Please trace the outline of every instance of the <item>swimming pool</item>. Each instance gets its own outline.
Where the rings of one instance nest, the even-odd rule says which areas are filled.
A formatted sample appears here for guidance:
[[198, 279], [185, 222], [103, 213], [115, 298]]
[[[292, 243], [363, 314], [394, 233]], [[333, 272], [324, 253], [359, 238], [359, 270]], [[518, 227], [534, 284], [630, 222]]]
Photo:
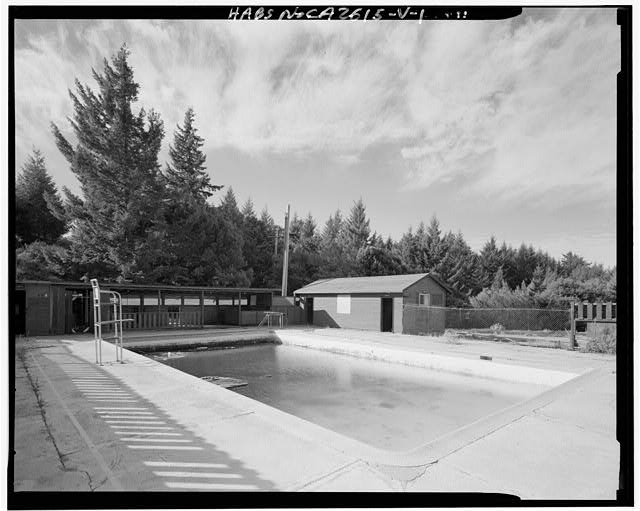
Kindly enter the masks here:
[[396, 451], [410, 449], [430, 441], [478, 419], [543, 392], [550, 387], [545, 385], [494, 380], [354, 357], [293, 346], [269, 344], [229, 349], [175, 353], [156, 353], [153, 358], [196, 377], [221, 376], [241, 379], [248, 382], [248, 386], [232, 389], [236, 392], [344, 435], [379, 448]]

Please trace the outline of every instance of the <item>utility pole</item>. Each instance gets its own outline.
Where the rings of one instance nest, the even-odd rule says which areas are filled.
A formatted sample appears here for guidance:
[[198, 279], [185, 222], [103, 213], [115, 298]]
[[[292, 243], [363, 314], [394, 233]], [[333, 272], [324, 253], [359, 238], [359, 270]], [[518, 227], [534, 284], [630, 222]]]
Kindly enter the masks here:
[[279, 235], [279, 228], [278, 226], [274, 226], [275, 239], [274, 246], [274, 256], [277, 256], [277, 252]]
[[287, 297], [288, 270], [289, 254], [289, 225], [290, 209], [290, 205], [288, 205], [285, 220], [284, 244], [283, 259], [283, 265], [282, 288], [282, 296]]

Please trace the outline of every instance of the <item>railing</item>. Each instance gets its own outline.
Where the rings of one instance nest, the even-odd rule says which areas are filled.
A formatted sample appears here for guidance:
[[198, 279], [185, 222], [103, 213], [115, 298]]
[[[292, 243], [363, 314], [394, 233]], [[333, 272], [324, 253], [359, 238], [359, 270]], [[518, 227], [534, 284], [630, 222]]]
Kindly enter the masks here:
[[200, 311], [185, 311], [177, 312], [158, 311], [154, 312], [123, 313], [123, 317], [132, 321], [124, 324], [124, 329], [147, 329], [170, 328], [198, 328], [202, 326]]
[[266, 323], [266, 326], [270, 327], [276, 324], [281, 328], [282, 328], [284, 324], [285, 316], [283, 313], [278, 312], [266, 311], [264, 317], [257, 326], [264, 326]]
[[605, 303], [572, 303], [570, 309], [571, 322], [570, 340], [569, 345], [572, 350], [576, 345], [576, 339], [577, 323], [617, 323], [617, 304], [614, 302], [607, 302]]
[[[123, 363], [123, 339], [122, 335], [123, 327], [130, 321], [123, 318], [122, 311], [122, 301], [121, 296], [118, 292], [110, 290], [101, 290], [97, 279], [90, 279], [93, 297], [94, 329], [94, 340], [96, 356], [96, 363], [102, 366], [102, 356], [103, 326], [110, 330], [113, 329], [114, 337], [106, 338], [115, 340], [115, 350], [117, 362]], [[112, 309], [112, 319], [102, 321], [102, 308], [101, 295], [107, 293], [110, 297], [109, 303]]]
[[607, 302], [603, 303], [574, 303], [574, 319], [577, 321], [604, 322], [609, 322], [614, 323], [617, 319], [617, 304], [613, 302]]

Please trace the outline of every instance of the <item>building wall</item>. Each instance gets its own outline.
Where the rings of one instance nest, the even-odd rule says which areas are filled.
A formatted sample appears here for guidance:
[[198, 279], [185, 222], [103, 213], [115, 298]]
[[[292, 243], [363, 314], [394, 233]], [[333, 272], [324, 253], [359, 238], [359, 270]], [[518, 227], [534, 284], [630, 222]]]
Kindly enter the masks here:
[[47, 284], [32, 284], [25, 286], [26, 296], [26, 306], [25, 333], [28, 336], [41, 335], [47, 335], [50, 333], [51, 315], [51, 286]]
[[443, 301], [442, 306], [446, 308], [446, 291], [438, 284], [433, 280], [427, 276], [406, 289], [404, 293], [404, 304], [413, 304], [417, 305], [419, 302], [419, 294], [424, 293], [436, 294], [437, 293], [443, 295]]
[[423, 293], [436, 294], [442, 294], [442, 307], [446, 307], [446, 292], [444, 288], [427, 276], [405, 290], [402, 303], [409, 306], [404, 310], [402, 320], [402, 332], [406, 334], [419, 335], [438, 333], [443, 333], [445, 330], [445, 310], [443, 309], [428, 307], [416, 307], [419, 303], [419, 294]]
[[[330, 296], [314, 296], [314, 325], [325, 327], [335, 327], [377, 331], [381, 331], [381, 295], [369, 295], [365, 296], [351, 295], [351, 306], [349, 314], [337, 313], [337, 295]], [[394, 332], [399, 332], [402, 324], [401, 311], [402, 297], [394, 297]]]

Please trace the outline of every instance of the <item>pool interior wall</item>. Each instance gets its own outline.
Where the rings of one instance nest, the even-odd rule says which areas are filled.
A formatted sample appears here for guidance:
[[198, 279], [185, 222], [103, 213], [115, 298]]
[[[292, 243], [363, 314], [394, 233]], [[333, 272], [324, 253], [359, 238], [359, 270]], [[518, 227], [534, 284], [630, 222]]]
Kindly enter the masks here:
[[550, 388], [546, 385], [495, 380], [360, 358], [294, 346], [269, 344], [256, 346], [189, 352], [155, 353], [153, 358], [194, 376], [223, 376], [246, 380], [249, 384], [234, 391], [344, 435], [385, 450], [402, 451], [416, 447], [490, 414], [532, 397]]

